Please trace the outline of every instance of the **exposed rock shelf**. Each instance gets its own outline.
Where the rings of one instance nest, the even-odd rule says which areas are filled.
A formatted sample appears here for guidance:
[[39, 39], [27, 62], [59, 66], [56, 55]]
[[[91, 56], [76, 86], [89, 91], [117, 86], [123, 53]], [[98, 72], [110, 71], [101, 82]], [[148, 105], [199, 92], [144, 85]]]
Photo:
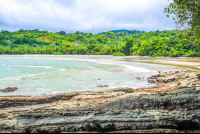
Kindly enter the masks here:
[[200, 87], [199, 72], [195, 71], [180, 71], [178, 72], [161, 73], [159, 74], [148, 78], [149, 82], [154, 81], [157, 85], [147, 88], [134, 89], [130, 88], [119, 88], [107, 90], [82, 92], [38, 97], [20, 96], [4, 97], [0, 97], [1, 103], [1, 108], [20, 105], [46, 104], [36, 108], [16, 109], [2, 109], [0, 112], [0, 132], [117, 132], [158, 132], [156, 133], [165, 132], [200, 132]]

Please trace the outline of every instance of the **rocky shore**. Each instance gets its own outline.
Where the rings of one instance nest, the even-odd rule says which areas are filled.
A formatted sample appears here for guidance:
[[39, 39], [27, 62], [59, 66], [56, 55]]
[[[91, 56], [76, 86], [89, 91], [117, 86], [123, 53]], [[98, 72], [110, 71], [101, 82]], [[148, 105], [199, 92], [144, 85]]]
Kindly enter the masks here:
[[24, 132], [28, 133], [47, 132], [112, 132], [127, 132], [142, 133], [140, 132], [148, 133], [153, 132], [157, 133], [188, 132], [200, 132], [200, 72], [191, 70], [186, 71], [164, 72], [159, 72], [159, 74], [149, 77], [147, 81], [156, 85], [153, 87], [136, 89], [125, 87], [127, 88], [119, 88], [106, 90], [77, 92], [36, 97], [26, 96], [0, 96], [0, 132]]

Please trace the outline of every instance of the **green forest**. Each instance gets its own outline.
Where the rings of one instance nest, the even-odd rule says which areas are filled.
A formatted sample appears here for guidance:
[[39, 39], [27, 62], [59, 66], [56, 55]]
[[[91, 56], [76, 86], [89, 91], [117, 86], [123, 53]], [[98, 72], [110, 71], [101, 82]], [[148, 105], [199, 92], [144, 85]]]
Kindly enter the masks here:
[[98, 55], [118, 55], [123, 56], [127, 55], [148, 56], [168, 56], [175, 57], [180, 56], [193, 57], [198, 56], [197, 42], [196, 38], [195, 33], [188, 29], [182, 30], [177, 30], [153, 31], [147, 32], [135, 30], [115, 30], [101, 33], [93, 35], [94, 34], [80, 32], [78, 31], [74, 33], [68, 33], [68, 34], [64, 31], [54, 33], [46, 31], [41, 31], [38, 29], [30, 30], [26, 30], [20, 29], [19, 31], [11, 32], [3, 30], [0, 33], [0, 54], [53, 54], [58, 55], [65, 54]]

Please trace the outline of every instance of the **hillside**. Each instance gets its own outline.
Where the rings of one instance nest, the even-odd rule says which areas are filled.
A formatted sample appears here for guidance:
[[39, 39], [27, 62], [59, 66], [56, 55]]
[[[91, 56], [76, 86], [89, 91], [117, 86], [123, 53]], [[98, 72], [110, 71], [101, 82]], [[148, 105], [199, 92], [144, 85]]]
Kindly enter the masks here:
[[74, 33], [70, 33], [66, 34], [66, 32], [62, 31], [55, 33], [51, 33], [47, 31], [39, 31], [38, 29], [32, 30], [25, 30], [21, 29], [21, 30], [15, 32], [3, 31], [3, 29], [0, 33], [0, 54], [76, 54], [99, 55], [129, 55], [152, 56], [173, 56], [171, 57], [180, 56], [198, 56], [197, 47], [197, 41], [193, 33], [188, 30], [154, 31], [148, 32], [139, 31], [133, 30], [137, 33], [121, 32], [127, 30], [113, 30], [113, 32], [109, 31], [104, 34], [99, 34], [93, 35], [90, 33], [83, 33], [78, 31]]
[[[111, 32], [116, 33], [127, 32], [125, 33], [132, 34], [141, 33], [145, 33], [145, 31], [133, 30], [128, 30], [123, 29], [119, 30], [111, 30]], [[100, 32], [102, 33], [97, 33], [100, 34], [106, 34], [108, 32]]]

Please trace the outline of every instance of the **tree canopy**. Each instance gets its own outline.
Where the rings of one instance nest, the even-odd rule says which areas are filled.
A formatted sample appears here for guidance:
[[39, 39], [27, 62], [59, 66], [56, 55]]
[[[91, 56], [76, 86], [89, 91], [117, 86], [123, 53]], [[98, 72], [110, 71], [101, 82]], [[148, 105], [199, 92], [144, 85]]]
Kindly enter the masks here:
[[[179, 56], [198, 56], [196, 45], [196, 37], [194, 33], [187, 29], [183, 30], [173, 30], [142, 32], [138, 32], [134, 33], [126, 32], [126, 30], [122, 30], [124, 32], [119, 32], [120, 30], [112, 30], [117, 31], [116, 33], [109, 31], [104, 34], [98, 34], [84, 33], [78, 31], [74, 33], [67, 33], [64, 31], [53, 33], [46, 31], [39, 31], [38, 29], [30, 30], [26, 30], [22, 29], [15, 32], [6, 31], [6, 30], [0, 32], [0, 54], [69, 54], [100, 55], [122, 55], [120, 56], [128, 55], [151, 56], [170, 56], [174, 57]], [[135, 29], [131, 31], [136, 31]]]
[[196, 35], [196, 42], [195, 40], [196, 46], [198, 51], [200, 51], [200, 45], [199, 41], [200, 37], [200, 0], [173, 0], [173, 3], [169, 3], [171, 4], [169, 6], [165, 8], [164, 12], [167, 13], [168, 13], [167, 16], [168, 18], [170, 13], [171, 14], [176, 15], [172, 17], [174, 18], [172, 19], [176, 20], [176, 24], [178, 24], [182, 27], [190, 29], [194, 31]]

